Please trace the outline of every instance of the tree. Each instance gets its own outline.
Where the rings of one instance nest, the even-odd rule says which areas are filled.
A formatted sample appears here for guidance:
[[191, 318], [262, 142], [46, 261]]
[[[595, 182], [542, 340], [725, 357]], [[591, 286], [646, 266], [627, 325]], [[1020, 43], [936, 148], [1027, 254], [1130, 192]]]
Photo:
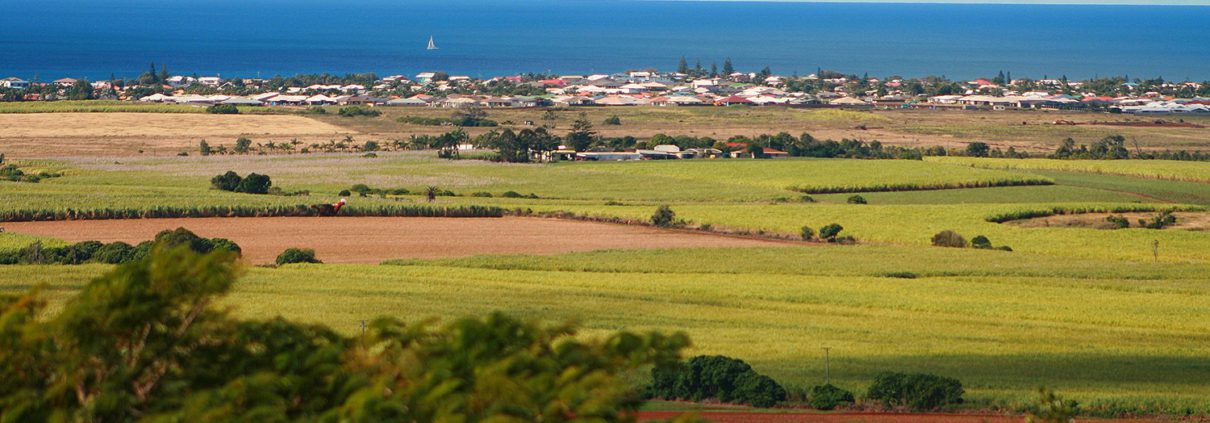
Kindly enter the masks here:
[[572, 148], [578, 151], [587, 151], [591, 146], [595, 140], [596, 133], [593, 129], [593, 125], [588, 119], [586, 113], [581, 113], [578, 119], [573, 122], [571, 129], [567, 135], [566, 140]]
[[434, 141], [433, 147], [438, 148], [438, 158], [454, 159], [458, 158], [461, 145], [465, 144], [469, 142], [469, 136], [461, 127], [437, 137]]
[[70, 100], [89, 100], [94, 98], [94, 93], [92, 85], [87, 80], [77, 80], [72, 86], [68, 88], [67, 97]]
[[832, 223], [820, 228], [819, 234], [819, 238], [827, 241], [832, 242], [836, 241], [838, 235], [844, 228], [840, 224]]
[[617, 115], [612, 115], [604, 120], [603, 124], [606, 125], [621, 125], [622, 123], [620, 119]]
[[208, 156], [213, 152], [210, 146], [204, 139], [199, 142], [199, 151], [202, 156]]
[[803, 226], [800, 231], [801, 239], [804, 241], [809, 241], [814, 238], [815, 234], [814, 230], [809, 226]]
[[677, 73], [684, 74], [689, 74], [689, 68], [685, 56], [682, 55], [678, 63]]
[[676, 216], [675, 214], [668, 205], [660, 205], [650, 219], [653, 225], [660, 227], [671, 227], [676, 225]]
[[161, 64], [160, 72], [157, 78], [157, 82], [161, 84], [165, 83], [169, 80], [170, 76], [169, 72], [168, 72], [165, 64]]
[[849, 391], [837, 387], [829, 384], [815, 386], [811, 389], [809, 401], [810, 407], [820, 410], [831, 410], [843, 404], [850, 404], [855, 402], [854, 395]]
[[988, 157], [990, 150], [989, 145], [983, 142], [972, 142], [967, 145], [966, 150], [966, 155], [974, 157]]
[[981, 249], [991, 249], [992, 245], [988, 237], [982, 235], [978, 235], [971, 240], [970, 244], [972, 248]]
[[956, 232], [951, 230], [944, 230], [934, 235], [931, 240], [933, 246], [941, 247], [960, 248], [966, 248], [968, 244], [966, 239]]
[[322, 262], [316, 258], [315, 251], [312, 249], [288, 248], [281, 253], [275, 260], [276, 265], [281, 266], [286, 264], [303, 263], [307, 263], [318, 264]]
[[267, 194], [272, 184], [271, 180], [269, 176], [255, 173], [250, 173], [239, 182], [235, 189], [236, 192], [239, 192], [253, 194]]
[[724, 356], [696, 356], [679, 366], [652, 369], [652, 384], [647, 391], [650, 396], [659, 398], [698, 401], [714, 399], [722, 402], [748, 404], [758, 407], [769, 407], [786, 399], [786, 390], [772, 379], [755, 371], [744, 361]]
[[443, 326], [427, 323], [410, 324], [388, 317], [373, 319], [360, 336], [345, 337], [322, 325], [299, 324], [279, 318], [255, 321], [236, 320], [220, 304], [242, 270], [234, 254], [222, 250], [202, 255], [185, 248], [156, 244], [145, 259], [122, 265], [90, 282], [54, 314], [33, 292], [19, 297], [0, 294], [0, 416], [6, 421], [131, 421], [140, 420], [289, 421], [306, 420], [339, 421], [632, 421], [641, 402], [628, 377], [639, 368], [663, 369], [674, 365], [688, 342], [687, 336], [620, 332], [590, 340], [578, 337], [574, 326], [546, 326], [514, 319], [499, 313], [480, 318], [462, 318]]
[[943, 406], [963, 403], [964, 390], [961, 383], [955, 379], [927, 374], [909, 374], [886, 372], [876, 375], [874, 383], [869, 387], [866, 397], [871, 400], [882, 402], [887, 407], [903, 406], [915, 411], [926, 411], [935, 410]]
[[727, 77], [736, 72], [733, 66], [731, 58], [727, 57], [724, 61], [722, 72], [722, 76]]
[[239, 185], [243, 178], [233, 171], [227, 171], [226, 173], [216, 176], [211, 179], [211, 184], [213, 188], [225, 191], [235, 191], [237, 186]]

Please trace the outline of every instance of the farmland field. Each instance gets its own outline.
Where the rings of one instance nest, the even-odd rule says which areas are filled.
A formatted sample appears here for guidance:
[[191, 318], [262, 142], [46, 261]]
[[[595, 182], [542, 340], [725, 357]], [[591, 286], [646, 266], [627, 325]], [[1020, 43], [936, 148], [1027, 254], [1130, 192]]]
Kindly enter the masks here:
[[[355, 144], [448, 130], [398, 123], [393, 118], [406, 114], [443, 116], [448, 110], [387, 109], [381, 118], [349, 118], [264, 111], [225, 117], [193, 113], [0, 113], [0, 153], [25, 172], [62, 174], [36, 183], [0, 181], [0, 215], [44, 219], [239, 207], [243, 210], [298, 208], [335, 201], [350, 189], [348, 211], [395, 207], [489, 206], [512, 216], [484, 220], [370, 217], [252, 217], [204, 219], [0, 222], [0, 252], [14, 252], [40, 240], [46, 248], [86, 239], [141, 241], [168, 227], [186, 226], [205, 236], [228, 237], [246, 247], [247, 273], [224, 303], [242, 318], [263, 319], [279, 316], [355, 333], [362, 321], [384, 314], [410, 321], [477, 316], [493, 311], [548, 322], [579, 321], [590, 337], [620, 330], [687, 331], [694, 343], [690, 354], [723, 354], [743, 359], [787, 386], [808, 387], [824, 380], [821, 347], [831, 347], [833, 381], [860, 395], [879, 371], [925, 372], [958, 378], [967, 389], [967, 410], [1022, 410], [1038, 386], [1052, 387], [1094, 415], [1210, 415], [1210, 325], [1210, 176], [1206, 162], [937, 158], [919, 160], [791, 159], [519, 164], [437, 159], [432, 151], [201, 156], [196, 153], [199, 140], [228, 147], [241, 134], [259, 142], [325, 142], [350, 136]], [[594, 122], [616, 112], [624, 125], [600, 128], [604, 134], [692, 134], [714, 136], [808, 130], [820, 138], [844, 136], [956, 147], [975, 140], [1048, 152], [1065, 135], [1092, 142], [1108, 125], [1053, 125], [1046, 120], [1127, 120], [1131, 117], [1073, 113], [1011, 113], [694, 108], [690, 109], [588, 109]], [[0, 293], [19, 293], [38, 286], [55, 309], [109, 265], [0, 265]], [[1203, 128], [1146, 128], [1122, 127], [1146, 148], [1209, 149]], [[213, 190], [209, 179], [227, 171], [270, 175], [280, 194], [256, 195]], [[261, 267], [285, 247], [315, 248], [328, 264]], [[982, 234], [996, 249], [933, 247], [930, 239], [945, 229], [971, 240]], [[857, 245], [799, 241], [804, 225], [816, 231], [835, 222]], [[674, 211], [676, 229], [657, 229], [646, 225], [662, 204]], [[1147, 230], [1133, 223], [1175, 209], [1175, 226]], [[492, 120], [540, 120], [540, 111], [489, 110]], [[1129, 216], [1130, 227], [1110, 230], [1100, 226], [1108, 214]], [[578, 113], [559, 111], [555, 132], [562, 133]]]
[[[1206, 264], [1161, 264], [1062, 259], [1032, 254], [870, 246], [590, 252], [550, 257], [514, 256], [402, 262], [398, 265], [293, 265], [278, 269], [251, 269], [227, 301], [242, 317], [278, 316], [325, 324], [346, 332], [356, 331], [360, 321], [385, 313], [413, 320], [430, 316], [456, 317], [503, 309], [516, 316], [554, 321], [580, 320], [590, 336], [614, 330], [678, 329], [687, 331], [695, 343], [692, 353], [717, 353], [740, 357], [792, 386], [816, 383], [823, 378], [822, 346], [832, 347], [832, 379], [843, 387], [863, 387], [880, 370], [925, 371], [962, 378], [974, 407], [1019, 404], [1041, 383], [1059, 389], [1094, 410], [1142, 408], [1150, 411], [1207, 413], [1209, 367], [1204, 359], [1210, 335]], [[0, 279], [14, 281], [36, 274], [13, 289], [48, 281], [47, 294], [60, 301], [80, 286], [80, 275], [103, 271], [99, 266], [0, 267]], [[889, 278], [892, 272], [913, 272], [917, 279]]]

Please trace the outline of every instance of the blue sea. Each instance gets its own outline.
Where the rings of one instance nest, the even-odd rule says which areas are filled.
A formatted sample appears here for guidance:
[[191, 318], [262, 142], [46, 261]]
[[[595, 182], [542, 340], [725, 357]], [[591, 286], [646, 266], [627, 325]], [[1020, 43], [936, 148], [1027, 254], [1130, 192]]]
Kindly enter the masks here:
[[[938, 75], [963, 79], [1009, 72], [1015, 77], [1057, 77], [1084, 78], [1109, 75], [1210, 80], [1210, 6], [1099, 6], [790, 3], [591, 0], [0, 0], [0, 77], [17, 76], [29, 79], [135, 77], [152, 63], [166, 64], [172, 73], [253, 77], [280, 74], [373, 72], [384, 75], [434, 70], [483, 77], [530, 72], [579, 73], [613, 72], [646, 67], [674, 70], [681, 55], [708, 68], [731, 56], [737, 69], [755, 71], [767, 66], [779, 74], [810, 74], [821, 68], [857, 74], [917, 76]], [[434, 37], [439, 50], [425, 50], [429, 36]]]

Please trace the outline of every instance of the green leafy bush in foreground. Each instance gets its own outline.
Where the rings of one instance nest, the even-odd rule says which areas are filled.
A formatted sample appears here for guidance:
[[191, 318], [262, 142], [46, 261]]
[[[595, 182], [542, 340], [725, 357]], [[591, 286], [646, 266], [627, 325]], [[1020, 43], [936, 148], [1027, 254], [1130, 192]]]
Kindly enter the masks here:
[[322, 325], [296, 323], [282, 319], [238, 320], [220, 306], [241, 271], [234, 254], [222, 250], [200, 255], [186, 248], [157, 244], [147, 259], [120, 266], [89, 283], [54, 315], [34, 293], [18, 296], [0, 295], [0, 406], [1, 421], [539, 421], [632, 421], [641, 401], [625, 376], [642, 366], [662, 368], [675, 363], [688, 341], [684, 335], [615, 333], [602, 338], [579, 338], [572, 326], [547, 327], [494, 313], [484, 318], [463, 318], [439, 327], [431, 323], [409, 324], [388, 316], [372, 320], [361, 335], [347, 338]]
[[221, 238], [203, 238], [184, 228], [178, 228], [174, 230], [166, 230], [157, 234], [153, 241], [146, 241], [134, 246], [121, 241], [107, 244], [96, 241], [84, 241], [62, 247], [43, 247], [41, 242], [35, 242], [26, 247], [16, 251], [0, 252], [0, 264], [6, 265], [19, 264], [51, 264], [74, 265], [89, 263], [120, 264], [140, 260], [148, 256], [156, 243], [169, 247], [183, 246], [196, 253], [203, 254], [218, 250], [227, 251], [239, 255], [242, 249], [234, 242]]
[[653, 381], [648, 391], [649, 397], [698, 401], [712, 399], [727, 403], [747, 404], [758, 407], [768, 407], [785, 400], [787, 396], [786, 390], [774, 380], [753, 370], [749, 365], [741, 360], [723, 356], [696, 356], [680, 366], [656, 368], [652, 370]]

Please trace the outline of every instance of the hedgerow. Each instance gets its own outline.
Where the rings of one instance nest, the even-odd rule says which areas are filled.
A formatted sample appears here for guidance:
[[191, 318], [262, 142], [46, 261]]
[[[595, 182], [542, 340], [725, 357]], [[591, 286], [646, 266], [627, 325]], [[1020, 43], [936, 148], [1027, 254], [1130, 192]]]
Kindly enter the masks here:
[[[290, 217], [319, 216], [319, 212], [308, 205], [296, 205], [292, 206], [220, 206], [198, 207], [156, 207], [145, 209], [123, 208], [111, 208], [80, 210], [69, 209], [63, 210], [16, 210], [0, 212], [0, 221], [13, 222], [70, 220], [97, 220], [120, 219], [219, 217]], [[503, 217], [506, 211], [500, 207], [471, 205], [447, 207], [420, 205], [383, 205], [381, 206], [348, 206], [341, 209], [340, 215], [348, 216], [400, 217]]]
[[993, 223], [1003, 223], [1011, 221], [1053, 216], [1094, 213], [1122, 213], [1145, 212], [1154, 212], [1166, 210], [1179, 211], [1207, 211], [1206, 207], [1179, 207], [1148, 205], [1127, 205], [1121, 206], [1100, 207], [1096, 206], [1088, 207], [1072, 207], [1058, 206], [1045, 209], [1038, 209], [1020, 210], [1002, 213], [986, 217], [985, 221]]
[[826, 194], [874, 192], [923, 191], [961, 189], [1000, 187], [1054, 185], [1054, 181], [1049, 179], [1029, 178], [1031, 179], [1008, 179], [985, 181], [975, 181], [952, 183], [922, 184], [909, 183], [853, 186], [809, 187], [794, 186], [787, 189], [808, 194]]

